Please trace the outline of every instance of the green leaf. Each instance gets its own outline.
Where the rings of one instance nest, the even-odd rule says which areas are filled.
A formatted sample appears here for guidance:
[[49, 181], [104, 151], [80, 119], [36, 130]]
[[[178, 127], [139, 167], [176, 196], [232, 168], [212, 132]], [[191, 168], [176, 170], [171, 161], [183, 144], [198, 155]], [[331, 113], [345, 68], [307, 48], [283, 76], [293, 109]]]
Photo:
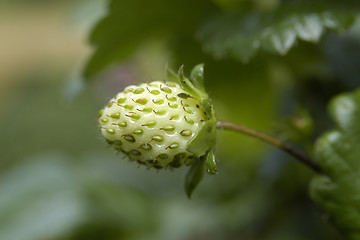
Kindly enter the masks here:
[[283, 4], [275, 11], [268, 13], [262, 13], [256, 12], [245, 15], [230, 13], [219, 16], [204, 25], [199, 31], [198, 36], [206, 51], [210, 52], [217, 58], [233, 57], [247, 63], [260, 49], [283, 55], [285, 55], [296, 43], [298, 39], [309, 42], [317, 43], [327, 28], [338, 31], [342, 31], [348, 28], [354, 21], [356, 13], [348, 9], [344, 10], [335, 6], [329, 7], [330, 3], [322, 3], [324, 4], [309, 7], [303, 4], [294, 4], [290, 6]]
[[194, 161], [187, 173], [185, 179], [185, 190], [188, 197], [189, 198], [191, 198], [191, 196], [194, 190], [198, 185], [201, 181], [203, 177], [204, 173], [204, 165], [206, 158], [207, 157], [203, 156]]
[[352, 93], [344, 94], [337, 97], [331, 102], [329, 110], [333, 119], [337, 125], [337, 129], [323, 135], [318, 141], [316, 147], [316, 158], [325, 175], [316, 176], [311, 183], [311, 196], [316, 203], [329, 215], [330, 219], [336, 226], [346, 239], [360, 239], [360, 141], [360, 89]]

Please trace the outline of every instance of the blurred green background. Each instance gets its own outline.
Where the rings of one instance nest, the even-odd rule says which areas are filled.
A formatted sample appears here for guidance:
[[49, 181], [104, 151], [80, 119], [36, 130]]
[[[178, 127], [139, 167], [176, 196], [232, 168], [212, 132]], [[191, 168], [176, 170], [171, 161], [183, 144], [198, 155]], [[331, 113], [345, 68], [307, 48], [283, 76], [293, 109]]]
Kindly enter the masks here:
[[[183, 179], [187, 169], [164, 171], [148, 170], [128, 161], [106, 146], [97, 130], [97, 112], [113, 95], [128, 84], [164, 78], [164, 66], [168, 64], [175, 69], [184, 63], [187, 72], [197, 63], [204, 62], [206, 86], [212, 98], [219, 118], [240, 123], [291, 141], [300, 149], [311, 156], [313, 143], [318, 135], [332, 126], [325, 109], [329, 99], [338, 93], [352, 90], [360, 85], [360, 25], [357, 19], [347, 32], [323, 31], [316, 41], [297, 41], [292, 48], [277, 53], [266, 47], [250, 57], [230, 45], [221, 45], [239, 26], [226, 23], [227, 29], [217, 21], [239, 16], [273, 14], [284, 6], [308, 1], [225, 0], [177, 2], [158, 0], [148, 3], [142, 0], [120, 1], [108, 9], [108, 1], [82, 0], [73, 1], [5, 0], [0, 3], [0, 240], [75, 240], [164, 239], [169, 240], [226, 239], [296, 240], [341, 239], [324, 214], [315, 207], [308, 196], [308, 184], [313, 173], [289, 156], [259, 141], [232, 133], [219, 133], [216, 151], [219, 171], [217, 176], [206, 176], [190, 201], [183, 191]], [[352, 1], [344, 1], [343, 16], [352, 15], [351, 7]], [[108, 13], [111, 18], [93, 31], [93, 26]], [[249, 49], [245, 39], [235, 38], [237, 45], [244, 42], [243, 49]], [[147, 24], [141, 24], [144, 18], [158, 16]], [[117, 11], [117, 5], [121, 6], [120, 15], [110, 14]], [[92, 31], [92, 46], [87, 40]], [[110, 51], [117, 56], [104, 57]], [[118, 27], [116, 20], [127, 24]], [[205, 40], [210, 35], [216, 35], [209, 41]], [[87, 80], [82, 75], [86, 64], [85, 76]]]

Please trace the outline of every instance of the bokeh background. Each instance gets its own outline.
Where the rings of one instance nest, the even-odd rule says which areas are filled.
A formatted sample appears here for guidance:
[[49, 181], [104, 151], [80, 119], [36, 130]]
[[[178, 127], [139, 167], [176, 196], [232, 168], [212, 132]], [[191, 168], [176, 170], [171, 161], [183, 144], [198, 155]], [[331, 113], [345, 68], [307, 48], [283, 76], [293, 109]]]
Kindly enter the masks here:
[[[332, 127], [326, 111], [327, 100], [338, 93], [352, 90], [360, 85], [360, 25], [357, 19], [349, 30], [340, 34], [327, 30], [317, 44], [300, 41], [284, 56], [261, 50], [248, 64], [231, 57], [219, 58], [206, 51], [193, 33], [201, 22], [183, 21], [183, 28], [177, 29], [165, 36], [147, 38], [135, 47], [129, 46], [128, 54], [117, 64], [112, 65], [90, 80], [83, 77], [84, 67], [96, 48], [88, 42], [88, 36], [97, 22], [107, 14], [108, 1], [92, 0], [61, 1], [57, 0], [6, 0], [0, 2], [0, 219], [0, 240], [89, 240], [152, 239], [160, 240], [231, 239], [296, 240], [341, 239], [323, 212], [315, 207], [308, 196], [308, 185], [313, 172], [280, 151], [259, 141], [233, 133], [219, 133], [216, 149], [219, 173], [215, 176], [206, 176], [189, 201], [182, 187], [186, 168], [169, 171], [149, 170], [129, 161], [109, 148], [101, 138], [96, 124], [97, 112], [115, 93], [128, 84], [164, 78], [164, 66], [168, 64], [175, 69], [184, 63], [187, 73], [197, 63], [204, 62], [206, 86], [213, 100], [219, 118], [240, 123], [291, 141], [301, 150], [312, 156], [312, 146], [317, 136]], [[235, 1], [214, 0], [204, 7], [208, 13], [235, 11], [270, 12], [285, 2], [302, 2], [273, 0]], [[130, 32], [143, 31], [130, 26], [148, 9], [139, 7], [137, 12], [132, 11], [134, 6], [121, 0], [128, 11]], [[156, 0], [153, 8], [160, 8], [162, 0]], [[116, 32], [116, 25], [111, 29], [126, 39], [127, 35]], [[143, 1], [133, 0], [141, 6]], [[177, 7], [176, 2], [167, 4]]]

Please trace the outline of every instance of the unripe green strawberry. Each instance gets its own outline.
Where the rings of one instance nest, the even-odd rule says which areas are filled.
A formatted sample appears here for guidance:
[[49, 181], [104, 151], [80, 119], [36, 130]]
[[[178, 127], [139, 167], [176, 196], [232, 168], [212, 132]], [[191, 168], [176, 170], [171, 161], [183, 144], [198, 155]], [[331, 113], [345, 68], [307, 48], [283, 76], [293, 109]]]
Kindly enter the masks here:
[[191, 164], [193, 160], [197, 159], [207, 153], [214, 146], [214, 132], [215, 122], [212, 107], [209, 103], [207, 95], [199, 82], [198, 87], [188, 79], [183, 77], [182, 70], [178, 76], [169, 71], [168, 82], [155, 81], [150, 83], [144, 83], [137, 86], [133, 85], [129, 86], [122, 92], [118, 93], [100, 113], [99, 121], [101, 133], [106, 140], [110, 144], [117, 150], [126, 154], [130, 159], [157, 169], [172, 167], [176, 168], [181, 166]]

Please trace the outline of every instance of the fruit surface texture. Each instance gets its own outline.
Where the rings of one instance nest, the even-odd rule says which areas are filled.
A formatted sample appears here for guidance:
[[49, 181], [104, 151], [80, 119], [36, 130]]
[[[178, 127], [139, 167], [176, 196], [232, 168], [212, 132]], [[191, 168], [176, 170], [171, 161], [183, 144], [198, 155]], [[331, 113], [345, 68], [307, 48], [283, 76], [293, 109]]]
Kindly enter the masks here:
[[99, 114], [100, 131], [105, 140], [117, 150], [126, 154], [131, 160], [135, 160], [141, 164], [156, 168], [174, 168], [191, 164], [193, 160], [196, 156], [187, 150], [188, 143], [196, 136], [204, 123], [208, 118], [207, 113], [204, 109], [199, 99], [193, 96], [182, 88], [179, 84], [171, 82], [168, 83], [157, 81], [149, 83], [144, 83], [137, 86], [133, 85], [129, 86], [123, 91], [117, 94]]

